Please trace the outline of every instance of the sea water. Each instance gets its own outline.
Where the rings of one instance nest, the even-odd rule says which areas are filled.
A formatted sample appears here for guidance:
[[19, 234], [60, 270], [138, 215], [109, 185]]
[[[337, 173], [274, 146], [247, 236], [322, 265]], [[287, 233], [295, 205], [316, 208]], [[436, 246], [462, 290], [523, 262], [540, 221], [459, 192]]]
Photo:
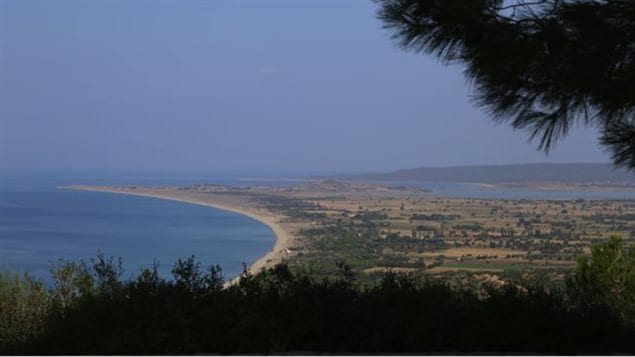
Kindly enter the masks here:
[[[176, 260], [194, 256], [204, 267], [214, 264], [220, 265], [226, 278], [235, 277], [243, 271], [243, 263], [249, 265], [271, 249], [275, 238], [269, 227], [251, 218], [234, 213], [208, 207], [159, 199], [108, 193], [70, 190], [61, 186], [71, 184], [122, 185], [187, 185], [212, 182], [217, 183], [245, 185], [255, 183], [237, 178], [194, 176], [184, 177], [129, 175], [106, 176], [81, 174], [21, 173], [0, 173], [0, 270], [27, 273], [50, 282], [49, 267], [59, 259], [88, 262], [100, 252], [107, 257], [122, 258], [125, 278], [135, 274], [145, 267], [150, 267], [158, 261], [161, 277], [170, 278], [171, 269]], [[277, 183], [267, 180], [268, 185]]]

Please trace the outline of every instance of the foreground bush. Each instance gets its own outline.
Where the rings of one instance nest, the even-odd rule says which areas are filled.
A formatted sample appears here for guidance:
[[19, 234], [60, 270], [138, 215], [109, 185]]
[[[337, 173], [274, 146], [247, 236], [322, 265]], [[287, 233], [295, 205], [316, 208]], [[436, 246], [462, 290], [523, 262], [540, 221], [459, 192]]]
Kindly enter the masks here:
[[584, 303], [600, 303], [612, 308], [624, 318], [635, 324], [635, 247], [626, 248], [619, 237], [613, 236], [606, 242], [595, 244], [591, 249], [591, 254], [578, 257], [576, 271], [569, 283], [569, 292], [575, 299]]
[[31, 338], [41, 332], [50, 308], [49, 297], [42, 283], [26, 276], [23, 279], [16, 275], [0, 272], [0, 347], [8, 347], [23, 344]]
[[91, 265], [61, 262], [53, 269], [56, 285], [48, 292], [31, 280], [1, 280], [0, 295], [12, 297], [2, 303], [1, 317], [12, 316], [10, 311], [30, 311], [1, 324], [0, 346], [3, 353], [56, 354], [182, 354], [205, 353], [381, 353], [465, 352], [478, 353], [635, 353], [635, 330], [610, 303], [573, 299], [566, 291], [511, 285], [485, 287], [486, 294], [449, 287], [442, 283], [388, 272], [377, 284], [357, 284], [351, 271], [344, 266], [339, 279], [319, 280], [305, 274], [292, 272], [286, 265], [279, 265], [256, 275], [244, 274], [237, 284], [225, 287], [219, 268], [214, 265], [205, 271], [192, 259], [178, 261], [173, 270], [174, 280], [162, 280], [155, 269], [148, 269], [128, 280], [122, 282], [120, 265], [99, 256]]

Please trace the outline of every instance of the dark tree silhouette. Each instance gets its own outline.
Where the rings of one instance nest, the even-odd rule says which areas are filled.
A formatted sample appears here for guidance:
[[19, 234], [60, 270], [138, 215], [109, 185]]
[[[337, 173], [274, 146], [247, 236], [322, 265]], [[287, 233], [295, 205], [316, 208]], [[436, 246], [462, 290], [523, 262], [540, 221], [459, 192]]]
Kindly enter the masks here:
[[374, 0], [379, 4], [378, 16], [392, 33], [393, 38], [403, 49], [434, 55], [446, 64], [460, 63], [466, 66], [465, 75], [474, 90], [474, 102], [488, 110], [495, 120], [509, 122], [514, 128], [526, 130], [532, 139], [539, 139], [539, 148], [548, 152], [555, 141], [564, 136], [573, 125], [580, 124], [597, 126], [602, 134], [599, 142], [611, 153], [615, 165], [635, 171], [635, 0], [629, 0], [440, 0]]

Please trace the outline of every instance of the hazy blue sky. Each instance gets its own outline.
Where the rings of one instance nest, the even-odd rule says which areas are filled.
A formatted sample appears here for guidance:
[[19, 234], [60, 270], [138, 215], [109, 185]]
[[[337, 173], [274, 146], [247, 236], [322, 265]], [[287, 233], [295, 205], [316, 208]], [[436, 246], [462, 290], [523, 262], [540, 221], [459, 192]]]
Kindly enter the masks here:
[[84, 169], [117, 168], [250, 172], [345, 172], [376, 171], [423, 166], [533, 162], [608, 162], [608, 156], [598, 148], [595, 129], [577, 129], [547, 157], [527, 141], [525, 134], [494, 123], [471, 104], [459, 67], [445, 67], [428, 57], [404, 53], [394, 46], [374, 15], [376, 5], [366, 0], [274, 1], [114, 1], [0, 0], [0, 168]]

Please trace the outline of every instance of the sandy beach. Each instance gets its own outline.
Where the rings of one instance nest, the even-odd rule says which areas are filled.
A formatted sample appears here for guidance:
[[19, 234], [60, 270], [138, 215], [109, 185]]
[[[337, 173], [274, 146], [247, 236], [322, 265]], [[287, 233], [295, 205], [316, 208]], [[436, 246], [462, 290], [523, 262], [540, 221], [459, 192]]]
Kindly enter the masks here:
[[264, 268], [268, 268], [283, 261], [288, 255], [289, 250], [297, 239], [293, 229], [282, 222], [288, 217], [273, 212], [250, 201], [248, 197], [224, 194], [199, 193], [169, 189], [141, 188], [134, 188], [104, 186], [70, 185], [63, 188], [78, 190], [114, 193], [156, 198], [193, 204], [215, 208], [240, 214], [256, 220], [268, 226], [274, 234], [275, 240], [272, 249], [248, 267], [250, 272], [256, 273]]

